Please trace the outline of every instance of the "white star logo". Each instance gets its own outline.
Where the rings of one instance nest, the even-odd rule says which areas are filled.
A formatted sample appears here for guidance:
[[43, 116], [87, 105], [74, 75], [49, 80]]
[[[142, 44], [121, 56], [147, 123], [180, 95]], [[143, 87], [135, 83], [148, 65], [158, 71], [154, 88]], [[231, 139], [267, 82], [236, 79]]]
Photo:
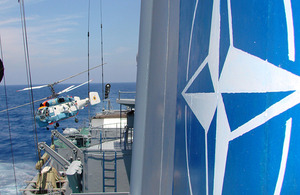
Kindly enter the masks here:
[[[300, 77], [259, 58], [234, 47], [233, 42], [232, 21], [230, 0], [228, 0], [228, 15], [229, 27], [230, 45], [221, 74], [219, 74], [219, 59], [220, 33], [220, 0], [215, 0], [213, 6], [210, 35], [209, 50], [208, 55], [200, 65], [192, 77], [188, 81], [188, 74], [186, 78], [188, 82], [182, 93], [182, 95], [190, 108], [204, 129], [205, 130], [206, 184], [206, 192], [208, 195], [208, 144], [207, 135], [213, 118], [216, 112], [216, 137], [213, 194], [222, 194], [229, 142], [251, 131], [276, 116], [282, 113], [300, 103]], [[270, 106], [261, 113], [235, 129], [231, 129], [228, 120], [222, 94], [249, 93], [266, 93], [269, 92], [290, 92], [292, 93]], [[214, 92], [205, 92], [193, 93], [187, 91], [198, 76], [207, 65], [208, 67], [214, 90]], [[292, 120], [287, 120], [283, 152], [281, 165], [275, 191], [274, 193], [280, 193], [288, 153], [289, 141]], [[290, 0], [284, 0], [287, 22], [289, 49], [289, 60], [294, 61], [294, 48], [293, 43], [294, 39], [292, 14]], [[190, 48], [193, 37], [193, 27], [198, 4], [198, 0], [196, 4], [190, 39]], [[188, 176], [189, 176], [188, 157], [186, 152]], [[190, 193], [192, 194], [192, 188], [190, 178], [189, 181]], [[187, 74], [189, 67], [189, 59], [187, 65]], [[187, 127], [184, 132], [187, 136]], [[188, 150], [186, 139], [186, 151]]]

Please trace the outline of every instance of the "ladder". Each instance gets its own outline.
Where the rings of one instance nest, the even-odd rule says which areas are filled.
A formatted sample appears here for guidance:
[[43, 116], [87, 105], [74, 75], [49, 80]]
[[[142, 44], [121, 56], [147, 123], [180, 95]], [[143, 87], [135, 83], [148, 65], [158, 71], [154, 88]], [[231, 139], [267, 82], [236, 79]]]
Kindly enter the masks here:
[[117, 192], [117, 152], [111, 152], [105, 151], [107, 152], [103, 152], [103, 192]]

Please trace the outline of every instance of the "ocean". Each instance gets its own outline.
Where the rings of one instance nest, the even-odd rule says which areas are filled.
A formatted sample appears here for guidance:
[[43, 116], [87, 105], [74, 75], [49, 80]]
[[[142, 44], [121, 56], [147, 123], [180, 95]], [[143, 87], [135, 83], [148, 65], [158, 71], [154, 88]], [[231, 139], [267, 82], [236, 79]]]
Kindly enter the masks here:
[[[36, 175], [35, 164], [37, 161], [37, 156], [34, 126], [32, 111], [32, 105], [28, 105], [9, 111], [9, 119], [10, 123], [8, 123], [8, 117], [7, 112], [1, 112], [0, 115], [0, 195], [11, 194], [16, 194], [16, 190], [14, 172], [15, 168], [16, 179], [18, 194], [20, 194], [19, 189], [25, 188], [26, 184], [24, 181], [29, 181]], [[62, 132], [63, 128], [72, 127], [77, 128], [88, 125], [89, 110], [90, 108], [90, 116], [94, 116], [96, 113], [101, 112], [102, 108], [107, 106], [102, 103], [93, 106], [87, 107], [79, 112], [78, 116], [79, 122], [75, 123], [74, 118], [67, 119], [59, 122], [58, 130]], [[10, 85], [6, 87], [7, 92], [8, 108], [10, 108], [25, 104], [31, 101], [28, 91], [17, 92], [17, 90], [27, 87], [26, 85]], [[113, 109], [120, 109], [120, 106], [116, 102], [116, 100], [119, 96], [119, 91], [126, 91], [135, 92], [136, 88], [135, 83], [111, 83], [111, 87], [109, 97]], [[51, 130], [55, 128], [52, 125], [48, 131], [45, 127], [41, 128], [37, 125], [37, 134], [38, 142], [45, 142], [50, 145], [51, 139]], [[88, 97], [88, 86], [86, 85], [81, 87], [60, 96], [78, 96], [82, 99]], [[40, 99], [51, 95], [51, 90], [47, 87], [45, 88], [33, 90], [34, 100]], [[6, 109], [6, 101], [3, 83], [0, 87], [0, 111]], [[102, 84], [90, 83], [90, 91], [94, 91], [98, 92], [101, 99], [102, 100]], [[55, 86], [56, 93], [70, 86], [72, 84], [59, 84]], [[120, 98], [134, 98], [136, 94], [122, 94]], [[35, 111], [38, 109], [40, 102], [34, 103]], [[15, 165], [13, 169], [12, 152], [13, 149]], [[11, 132], [11, 140], [10, 142], [9, 129], [9, 125]]]

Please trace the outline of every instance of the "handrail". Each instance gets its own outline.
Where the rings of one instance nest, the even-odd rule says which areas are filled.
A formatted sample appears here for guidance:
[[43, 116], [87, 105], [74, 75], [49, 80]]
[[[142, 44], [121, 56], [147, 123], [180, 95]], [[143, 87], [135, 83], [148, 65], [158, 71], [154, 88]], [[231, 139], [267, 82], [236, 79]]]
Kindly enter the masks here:
[[115, 185], [115, 192], [117, 192], [117, 152], [115, 152], [115, 160], [114, 158], [115, 162], [114, 166], [115, 172], [114, 170], [114, 175], [115, 181], [114, 179]]
[[[115, 125], [117, 129], [118, 128], [120, 127], [117, 125], [120, 125], [120, 123], [109, 123], [107, 124], [103, 124], [98, 126], [94, 126], [90, 127], [90, 129], [99, 128], [97, 129], [107, 128], [111, 128], [111, 126]], [[122, 125], [125, 126], [125, 125], [124, 121], [122, 124], [121, 122], [121, 127]], [[110, 127], [105, 127], [105, 126], [109, 126]]]
[[[103, 143], [115, 140], [119, 138], [120, 140], [120, 144], [127, 141], [129, 139], [126, 139], [126, 127], [120, 129], [117, 125], [119, 124], [117, 123], [116, 122], [116, 127], [112, 127], [104, 128], [102, 127], [106, 125], [102, 125], [97, 127], [90, 127], [90, 132], [93, 133], [94, 133], [93, 139], [91, 141], [91, 146], [97, 145], [100, 144], [99, 150], [100, 149], [102, 152], [103, 146], [102, 148]], [[125, 151], [128, 144], [126, 143], [124, 143]], [[118, 134], [120, 130], [120, 135], [118, 135]]]
[[119, 99], [118, 97], [119, 101], [121, 97], [121, 94], [136, 94], [136, 92], [134, 91], [123, 91], [119, 90]]

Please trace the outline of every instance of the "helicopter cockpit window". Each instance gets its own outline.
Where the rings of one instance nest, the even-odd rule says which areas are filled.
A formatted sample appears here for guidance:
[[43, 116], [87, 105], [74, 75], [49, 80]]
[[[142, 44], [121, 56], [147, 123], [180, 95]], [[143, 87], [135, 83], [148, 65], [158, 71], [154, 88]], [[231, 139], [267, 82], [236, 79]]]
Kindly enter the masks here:
[[39, 115], [40, 120], [44, 120], [45, 118], [45, 109], [39, 109], [36, 114], [38, 117]]
[[64, 98], [60, 98], [59, 97], [58, 102], [61, 103], [65, 102], [65, 99]]
[[43, 109], [39, 109], [36, 114], [38, 115], [42, 115], [42, 113]]
[[49, 110], [47, 108], [45, 111], [45, 115], [48, 116], [49, 116]]
[[54, 109], [51, 107], [49, 107], [48, 112], [49, 114], [47, 115], [53, 116], [54, 114]]

